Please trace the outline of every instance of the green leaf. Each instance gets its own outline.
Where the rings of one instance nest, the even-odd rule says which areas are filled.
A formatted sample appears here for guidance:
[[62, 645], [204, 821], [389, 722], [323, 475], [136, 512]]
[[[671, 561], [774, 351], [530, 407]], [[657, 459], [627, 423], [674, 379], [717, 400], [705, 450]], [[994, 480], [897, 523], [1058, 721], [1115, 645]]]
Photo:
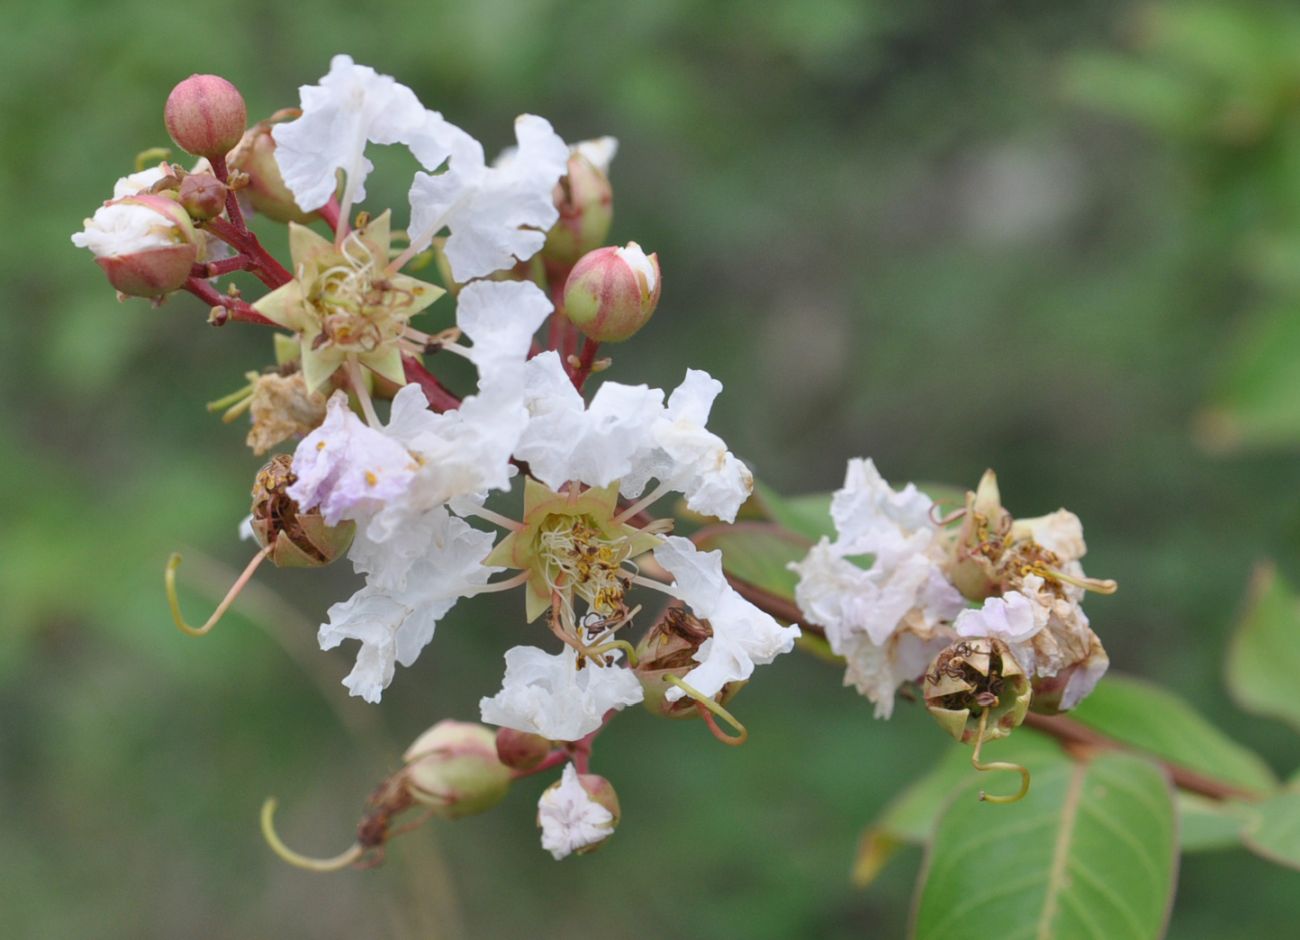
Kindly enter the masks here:
[[725, 573], [781, 598], [792, 601], [798, 576], [787, 567], [790, 562], [802, 560], [807, 554], [811, 544], [808, 540], [774, 525], [762, 523], [738, 523], [733, 525], [710, 527], [698, 532], [694, 540], [701, 550], [722, 550]]
[[[971, 765], [972, 748], [954, 744], [931, 771], [897, 794], [880, 815], [862, 834], [853, 869], [853, 882], [862, 888], [871, 883], [897, 849], [908, 844], [922, 844], [929, 839], [944, 808], [955, 791], [982, 777]], [[1012, 761], [1032, 767], [1037, 761], [1061, 755], [1060, 748], [1052, 738], [1022, 728], [1010, 737], [986, 743], [981, 755], [984, 760]]]
[[1234, 801], [1221, 801], [1185, 792], [1178, 792], [1177, 803], [1180, 821], [1179, 830], [1180, 849], [1184, 852], [1208, 851], [1238, 847], [1241, 843], [1243, 828], [1254, 818], [1252, 806]]
[[1028, 795], [1015, 805], [992, 805], [975, 799], [976, 783], [958, 792], [939, 822], [923, 871], [912, 934], [915, 940], [985, 940], [990, 937], [1019, 938], [1146, 940], [1162, 936], [1175, 884], [1176, 829], [1170, 784], [1159, 767], [1139, 757], [1109, 752], [1088, 763], [1076, 763], [1062, 755], [1038, 763]]
[[1246, 608], [1229, 649], [1227, 661], [1227, 684], [1234, 698], [1245, 710], [1281, 719], [1300, 729], [1300, 695], [1297, 688], [1297, 678], [1300, 674], [1300, 600], [1291, 586], [1279, 576], [1271, 563], [1257, 567], [1250, 586]]
[[1069, 717], [1117, 741], [1148, 752], [1167, 761], [1254, 792], [1270, 792], [1278, 786], [1274, 773], [1258, 755], [1238, 744], [1211, 724], [1183, 700], [1170, 692], [1134, 678], [1110, 674]]

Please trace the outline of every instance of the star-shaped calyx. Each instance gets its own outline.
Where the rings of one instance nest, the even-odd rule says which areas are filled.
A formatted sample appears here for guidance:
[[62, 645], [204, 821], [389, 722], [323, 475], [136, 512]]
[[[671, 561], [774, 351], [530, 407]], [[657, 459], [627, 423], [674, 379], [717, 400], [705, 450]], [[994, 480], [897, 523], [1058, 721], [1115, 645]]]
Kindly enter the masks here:
[[289, 223], [294, 279], [256, 302], [254, 309], [274, 322], [299, 334], [302, 353], [302, 370], [309, 389], [316, 390], [325, 385], [337, 369], [351, 359], [398, 384], [404, 384], [400, 341], [411, 317], [425, 309], [445, 292], [439, 287], [389, 270], [390, 215], [389, 211], [352, 231], [337, 245], [303, 225]]
[[551, 607], [557, 595], [571, 614], [574, 596], [583, 599], [591, 611], [606, 618], [623, 612], [623, 597], [632, 573], [623, 570], [623, 564], [663, 543], [661, 537], [618, 520], [618, 483], [577, 492], [576, 484], [570, 484], [571, 489], [558, 493], [529, 477], [525, 483], [523, 520], [521, 526], [502, 539], [483, 563], [490, 567], [505, 567], [527, 571], [526, 614], [529, 623]]

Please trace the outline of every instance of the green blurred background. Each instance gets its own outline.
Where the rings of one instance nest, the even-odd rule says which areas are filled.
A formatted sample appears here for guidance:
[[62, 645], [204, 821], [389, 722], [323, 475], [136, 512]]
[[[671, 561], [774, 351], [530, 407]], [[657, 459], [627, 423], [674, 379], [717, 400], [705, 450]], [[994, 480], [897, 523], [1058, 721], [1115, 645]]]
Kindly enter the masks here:
[[[255, 817], [266, 794], [282, 797], [281, 830], [296, 848], [328, 855], [346, 846], [363, 798], [415, 735], [439, 717], [474, 718], [478, 696], [499, 687], [502, 649], [524, 639], [515, 608], [465, 603], [377, 707], [347, 699], [338, 683], [353, 653], [314, 651], [314, 625], [353, 586], [345, 570], [261, 573], [241, 612], [201, 642], [173, 630], [162, 595], [162, 564], [172, 548], [190, 548], [181, 575], [192, 617], [214, 602], [249, 552], [234, 536], [257, 460], [203, 407], [269, 358], [265, 333], [207, 326], [197, 301], [117, 304], [91, 259], [67, 240], [144, 148], [167, 143], [160, 112], [170, 86], [193, 71], [222, 73], [242, 88], [254, 117], [291, 104], [341, 50], [394, 76], [495, 150], [519, 111], [546, 114], [566, 139], [617, 135], [615, 237], [659, 251], [666, 286], [654, 327], [615, 352], [614, 378], [672, 386], [687, 365], [708, 369], [727, 384], [712, 424], [767, 482], [785, 492], [834, 488], [850, 455], [873, 455], [886, 477], [971, 483], [996, 466], [1009, 508], [1027, 516], [1068, 504], [1087, 524], [1090, 572], [1120, 580], [1120, 594], [1088, 602], [1115, 668], [1165, 681], [1286, 774], [1298, 764], [1294, 737], [1236, 711], [1222, 690], [1222, 653], [1253, 562], [1269, 554], [1295, 579], [1300, 536], [1294, 418], [1300, 405], [1300, 26], [1284, 4], [811, 0], [582, 4], [552, 0], [303, 5], [232, 1], [213, 8], [52, 0], [9, 21], [0, 38], [6, 315], [0, 318], [0, 501], [0, 932], [11, 937], [893, 937], [902, 935], [920, 852], [906, 852], [870, 890], [852, 889], [847, 876], [859, 830], [948, 744], [914, 707], [881, 724], [828, 666], [792, 655], [767, 668], [736, 703], [753, 736], [742, 749], [718, 747], [700, 727], [626, 713], [600, 743], [594, 768], [615, 780], [625, 812], [617, 837], [598, 854], [557, 864], [538, 848], [533, 815], [542, 780], [523, 781], [496, 812], [398, 840], [379, 870], [317, 877], [284, 867], [262, 844]], [[1185, 858], [1172, 937], [1289, 936], [1300, 914], [1295, 875], [1239, 852]], [[381, 156], [367, 206], [403, 205], [408, 165]], [[283, 255], [283, 232], [263, 228], [269, 246]]]

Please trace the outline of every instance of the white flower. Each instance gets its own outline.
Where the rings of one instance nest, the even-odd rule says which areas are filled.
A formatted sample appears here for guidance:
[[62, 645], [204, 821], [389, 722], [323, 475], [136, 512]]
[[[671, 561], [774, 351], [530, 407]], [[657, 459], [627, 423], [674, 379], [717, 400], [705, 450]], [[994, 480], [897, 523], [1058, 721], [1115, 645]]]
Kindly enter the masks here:
[[663, 392], [643, 386], [629, 386], [614, 382], [603, 383], [587, 406], [553, 351], [547, 351], [531, 359], [527, 364], [525, 401], [530, 417], [515, 454], [528, 464], [533, 475], [557, 492], [566, 481], [575, 480], [599, 489], [633, 473], [633, 459], [653, 446], [652, 428], [663, 412]]
[[[694, 658], [698, 664], [681, 679], [708, 698], [716, 695], [727, 683], [749, 679], [756, 665], [770, 664], [777, 655], [791, 651], [800, 632], [797, 626], [784, 626], [743, 598], [730, 586], [723, 575], [721, 551], [699, 552], [689, 539], [668, 536], [654, 552], [655, 560], [673, 575], [672, 593], [684, 601], [699, 619], [708, 621], [713, 634], [696, 651]], [[667, 691], [669, 701], [679, 700], [684, 693], [679, 687]]]
[[392, 590], [370, 582], [347, 601], [333, 605], [328, 612], [328, 622], [320, 627], [318, 638], [322, 650], [332, 649], [347, 639], [361, 641], [356, 664], [344, 681], [351, 694], [376, 703], [393, 678], [396, 662], [409, 667], [432, 638], [437, 621], [447, 613], [460, 597], [486, 581], [495, 570], [480, 564], [492, 547], [493, 535], [476, 530], [441, 508], [428, 514], [433, 532], [421, 555], [415, 562], [402, 590]]
[[963, 610], [953, 623], [954, 632], [963, 637], [998, 637], [1012, 644], [1024, 642], [1031, 639], [1047, 626], [1051, 609], [1039, 599], [1038, 592], [1044, 582], [1042, 578], [1031, 575], [1024, 579], [1025, 592], [1011, 591], [999, 597], [988, 597], [980, 608]]
[[[145, 192], [157, 182], [170, 174], [161, 164], [137, 172], [118, 179], [114, 185], [113, 198], [115, 200]], [[200, 161], [206, 166], [207, 160]]]
[[544, 245], [546, 232], [559, 217], [553, 199], [554, 186], [567, 171], [568, 148], [544, 118], [522, 114], [515, 123], [518, 151], [501, 166], [488, 167], [480, 144], [463, 131], [448, 125], [443, 137], [451, 156], [446, 171], [433, 175], [417, 171], [410, 190], [411, 218], [409, 233], [412, 246], [417, 250], [430, 245], [432, 237], [445, 227], [451, 232], [443, 249], [455, 280], [464, 282], [493, 273], [532, 257]]
[[346, 393], [338, 391], [329, 399], [326, 420], [299, 443], [293, 458], [293, 471], [298, 480], [287, 491], [303, 511], [318, 506], [327, 524], [334, 525], [342, 519], [353, 519], [399, 496], [410, 484], [416, 469], [415, 461], [403, 446], [379, 431], [369, 427], [350, 410]]
[[1013, 538], [1027, 533], [1038, 544], [1059, 556], [1065, 564], [1077, 561], [1087, 553], [1081, 521], [1074, 513], [1064, 509], [1043, 516], [1017, 520], [1012, 533]]
[[112, 203], [100, 207], [91, 218], [85, 220], [83, 232], [74, 233], [71, 237], [74, 246], [88, 248], [96, 257], [118, 257], [173, 246], [179, 243], [179, 233], [176, 227], [167, 217], [150, 207], [134, 203]]
[[434, 169], [449, 156], [445, 141], [452, 127], [437, 113], [427, 110], [408, 88], [366, 66], [356, 65], [348, 55], [336, 55], [331, 61], [330, 71], [317, 86], [300, 86], [301, 118], [275, 126], [271, 132], [276, 144], [275, 157], [286, 185], [303, 211], [313, 211], [326, 204], [337, 189], [337, 170], [345, 173], [345, 189], [340, 203], [346, 208], [365, 198], [364, 180], [374, 166], [363, 155], [367, 143], [407, 145], [425, 168]]
[[566, 646], [559, 654], [551, 655], [536, 647], [516, 646], [505, 653], [506, 667], [502, 690], [493, 697], [480, 700], [481, 717], [484, 722], [538, 735], [556, 741], [577, 741], [601, 727], [605, 713], [643, 700], [643, 687], [631, 670], [618, 665], [599, 666], [589, 660], [578, 670], [576, 649]]
[[574, 852], [602, 841], [610, 835], [613, 828], [614, 818], [610, 810], [593, 800], [582, 786], [574, 765], [570, 763], [565, 767], [559, 784], [544, 791], [538, 802], [538, 823], [542, 830], [541, 847], [559, 861]]

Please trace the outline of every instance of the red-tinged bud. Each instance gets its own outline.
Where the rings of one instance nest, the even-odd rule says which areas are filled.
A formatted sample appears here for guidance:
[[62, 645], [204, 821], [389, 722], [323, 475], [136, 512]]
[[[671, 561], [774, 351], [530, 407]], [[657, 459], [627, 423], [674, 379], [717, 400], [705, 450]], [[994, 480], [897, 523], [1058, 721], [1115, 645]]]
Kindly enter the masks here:
[[660, 268], [656, 254], [646, 255], [634, 241], [623, 247], [604, 247], [588, 253], [575, 265], [564, 287], [564, 315], [586, 336], [599, 342], [619, 342], [630, 338], [649, 321], [659, 301], [661, 286]]
[[85, 222], [83, 231], [72, 236], [73, 244], [90, 249], [114, 287], [125, 296], [157, 297], [179, 288], [184, 284], [198, 255], [198, 236], [187, 213], [175, 200], [162, 195], [143, 194], [130, 196], [107, 203]]
[[618, 825], [621, 814], [617, 795], [611, 783], [599, 775], [577, 773], [573, 765], [568, 764], [559, 781], [546, 789], [540, 797], [538, 807], [538, 824], [542, 831], [542, 847], [558, 861], [572, 854], [586, 854], [596, 850], [608, 840]]
[[552, 750], [552, 742], [542, 736], [509, 728], [500, 728], [496, 734], [496, 749], [499, 760], [509, 768], [519, 771], [528, 771], [538, 766]]
[[436, 816], [453, 819], [484, 812], [499, 803], [507, 794], [513, 771], [497, 758], [496, 736], [491, 729], [477, 724], [445, 720], [431, 727], [413, 743], [404, 756], [406, 767], [404, 772], [409, 792], [416, 800], [429, 806]]
[[227, 153], [239, 143], [247, 125], [246, 105], [238, 88], [220, 76], [195, 74], [176, 85], [167, 99], [164, 111], [164, 119], [168, 132], [179, 147], [189, 153], [215, 160], [224, 159]]
[[585, 254], [603, 245], [612, 223], [612, 188], [605, 173], [578, 148], [569, 157], [566, 175], [555, 186], [554, 199], [560, 217], [548, 233], [542, 253], [546, 260], [564, 266], [573, 265]]
[[193, 173], [185, 176], [179, 183], [179, 201], [194, 222], [203, 222], [219, 216], [224, 210], [228, 188], [213, 175], [205, 173]]
[[230, 154], [228, 160], [230, 167], [248, 175], [248, 185], [241, 191], [249, 200], [255, 211], [281, 223], [295, 222], [307, 225], [316, 215], [302, 211], [285, 185], [274, 155], [276, 146], [271, 131], [275, 123], [274, 119], [259, 122], [247, 131], [238, 145]]

